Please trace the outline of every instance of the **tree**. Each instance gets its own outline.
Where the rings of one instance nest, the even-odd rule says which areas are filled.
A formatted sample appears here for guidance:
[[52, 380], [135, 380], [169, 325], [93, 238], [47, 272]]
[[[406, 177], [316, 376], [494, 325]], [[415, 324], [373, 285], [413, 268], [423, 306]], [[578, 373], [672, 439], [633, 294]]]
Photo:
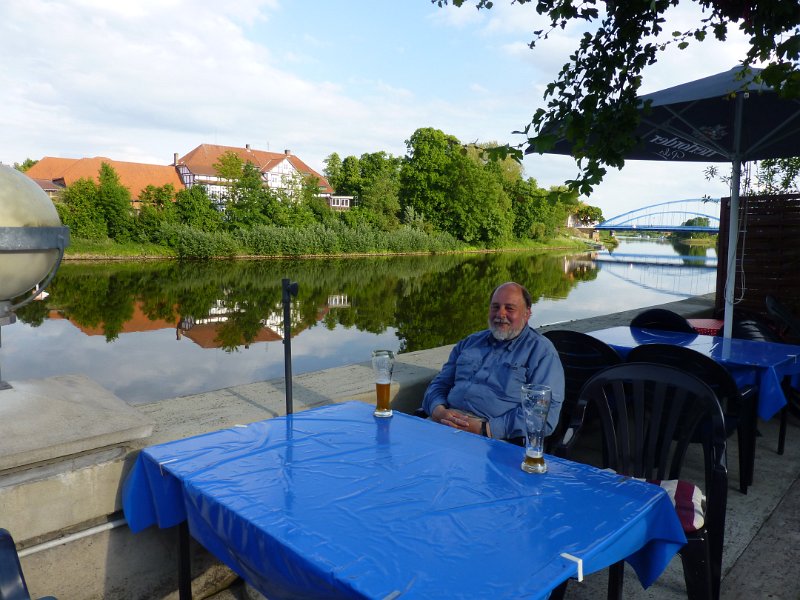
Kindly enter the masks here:
[[579, 223], [586, 226], [603, 221], [603, 216], [602, 211], [599, 207], [581, 204], [574, 214]]
[[220, 156], [217, 161], [212, 165], [219, 177], [232, 181], [241, 178], [244, 165], [244, 162], [239, 155], [232, 151], [227, 151]]
[[117, 241], [125, 241], [129, 240], [134, 228], [133, 213], [131, 203], [131, 195], [129, 190], [121, 184], [119, 176], [109, 163], [102, 162], [99, 172], [99, 184], [97, 190], [97, 203], [106, 221], [109, 237]]
[[100, 240], [108, 237], [108, 231], [103, 212], [98, 203], [98, 186], [92, 179], [83, 178], [66, 187], [63, 193], [61, 201], [55, 205], [62, 223], [69, 228], [72, 237], [91, 240]]
[[26, 158], [21, 164], [15, 162], [13, 166], [16, 169], [22, 172], [25, 172], [33, 166], [38, 163], [38, 160], [34, 160], [30, 158]]
[[209, 198], [205, 186], [195, 185], [190, 188], [181, 190], [176, 194], [175, 205], [175, 210], [179, 222], [201, 231], [210, 232], [216, 231], [222, 227], [222, 214], [215, 207], [213, 201]]
[[238, 176], [233, 178], [230, 190], [230, 195], [227, 205], [225, 215], [229, 228], [234, 229], [252, 227], [256, 225], [263, 225], [275, 222], [275, 217], [278, 210], [278, 203], [271, 190], [264, 187], [259, 169], [253, 163], [248, 162], [243, 164], [241, 171]]
[[360, 184], [358, 208], [372, 212], [375, 224], [382, 229], [389, 230], [396, 228], [399, 224], [400, 203], [399, 198], [399, 178], [401, 159], [392, 156], [383, 151], [362, 154], [358, 162], [360, 171]]
[[408, 150], [400, 171], [400, 197], [403, 210], [419, 216], [436, 228], [469, 243], [495, 245], [510, 235], [512, 227], [511, 202], [504, 190], [498, 171], [469, 155], [458, 139], [439, 130], [431, 128], [419, 128], [406, 143]]
[[[729, 26], [736, 24], [750, 39], [750, 47], [742, 61], [747, 66], [764, 62], [768, 63], [761, 75], [762, 81], [788, 97], [800, 97], [800, 12], [794, 0], [692, 0], [703, 8], [704, 16], [696, 27], [674, 32], [667, 41], [662, 38], [665, 12], [681, 0], [615, 1], [586, 0], [578, 3], [565, 0], [537, 0], [536, 11], [550, 18], [550, 31], [534, 31], [533, 48], [556, 28], [563, 29], [570, 20], [598, 24], [597, 31], [583, 34], [576, 50], [545, 91], [546, 108], [538, 110], [523, 131], [534, 151], [545, 152], [563, 135], [570, 142], [581, 172], [577, 179], [567, 183], [587, 195], [606, 173], [606, 166], [623, 167], [625, 154], [637, 143], [634, 132], [638, 123], [637, 98], [644, 68], [655, 63], [660, 52], [673, 43], [684, 49], [693, 41], [701, 42], [710, 34], [720, 40], [726, 39]], [[522, 145], [512, 146], [507, 145], [490, 151], [491, 156], [522, 158]], [[430, 0], [434, 4], [462, 6], [467, 0]], [[473, 0], [478, 8], [492, 8], [492, 0]], [[533, 0], [512, 0], [523, 5]]]
[[338, 154], [335, 152], [329, 155], [324, 161], [325, 167], [323, 173], [331, 186], [339, 194], [339, 187], [342, 174], [342, 161]]
[[359, 198], [361, 190], [361, 174], [359, 160], [356, 156], [347, 156], [342, 163], [341, 171], [336, 190], [339, 195], [350, 195]]

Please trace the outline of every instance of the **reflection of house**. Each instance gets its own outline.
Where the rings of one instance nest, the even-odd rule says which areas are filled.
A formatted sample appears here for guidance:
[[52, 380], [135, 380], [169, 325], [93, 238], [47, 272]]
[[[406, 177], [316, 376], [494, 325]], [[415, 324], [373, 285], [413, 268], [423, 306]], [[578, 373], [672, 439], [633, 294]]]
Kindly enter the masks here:
[[[177, 338], [186, 337], [199, 346], [206, 349], [216, 348], [220, 348], [222, 344], [219, 339], [219, 328], [222, 321], [217, 320], [201, 323], [195, 323], [186, 328], [177, 327]], [[251, 344], [261, 342], [273, 342], [282, 340], [281, 335], [267, 327], [262, 327], [253, 339], [247, 342], [243, 339], [240, 340], [240, 345], [247, 347]], [[181, 323], [186, 323], [182, 318]]]
[[195, 185], [205, 185], [210, 197], [221, 199], [227, 198], [230, 181], [219, 176], [215, 166], [225, 154], [234, 154], [244, 163], [251, 163], [258, 169], [264, 186], [274, 190], [280, 190], [291, 194], [307, 176], [317, 179], [319, 196], [325, 198], [331, 208], [342, 209], [349, 209], [351, 197], [341, 196], [333, 196], [334, 192], [327, 180], [288, 150], [281, 153], [252, 149], [248, 143], [244, 148], [206, 144], [202, 144], [181, 158], [174, 154], [174, 164], [185, 186], [189, 188]]
[[[119, 332], [120, 334], [138, 332], [155, 331], [163, 329], [173, 329], [175, 326], [174, 321], [168, 321], [161, 319], [151, 319], [143, 312], [141, 302], [138, 301], [133, 304], [133, 313], [131, 318], [122, 323]], [[103, 324], [95, 326], [87, 326], [78, 324], [72, 319], [68, 319], [72, 324], [85, 334], [90, 336], [105, 335], [105, 328]], [[59, 310], [50, 310], [48, 314], [48, 319], [63, 319], [67, 318]]]
[[327, 303], [328, 308], [342, 308], [349, 307], [350, 305], [348, 296], [345, 294], [333, 294], [328, 296]]
[[176, 191], [185, 188], [173, 166], [116, 161], [104, 157], [84, 158], [79, 159], [44, 157], [26, 171], [26, 175], [35, 180], [45, 180], [51, 186], [65, 187], [74, 183], [80, 179], [88, 179], [98, 182], [101, 163], [108, 163], [119, 176], [120, 183], [130, 191], [134, 207], [138, 207], [138, 199], [143, 189], [149, 185], [161, 187], [170, 183]]

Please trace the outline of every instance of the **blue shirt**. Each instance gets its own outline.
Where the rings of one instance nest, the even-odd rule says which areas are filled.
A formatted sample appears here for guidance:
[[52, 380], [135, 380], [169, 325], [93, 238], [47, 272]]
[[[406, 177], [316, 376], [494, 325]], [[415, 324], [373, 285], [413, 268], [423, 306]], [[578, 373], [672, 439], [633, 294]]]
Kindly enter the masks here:
[[441, 371], [432, 381], [426, 391], [422, 407], [430, 416], [438, 405], [469, 412], [488, 420], [492, 437], [506, 439], [525, 435], [525, 420], [521, 404], [521, 387], [525, 382], [549, 385], [552, 391], [551, 405], [548, 414], [545, 435], [549, 435], [557, 425], [564, 396], [564, 373], [557, 351], [548, 339], [526, 326], [517, 338], [506, 341], [497, 341], [488, 329], [471, 335], [456, 344]]

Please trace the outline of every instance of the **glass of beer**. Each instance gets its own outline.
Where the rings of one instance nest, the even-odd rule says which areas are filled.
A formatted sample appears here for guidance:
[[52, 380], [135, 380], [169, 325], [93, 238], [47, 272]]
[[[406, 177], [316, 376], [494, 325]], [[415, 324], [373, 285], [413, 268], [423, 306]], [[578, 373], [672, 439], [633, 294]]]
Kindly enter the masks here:
[[522, 470], [531, 473], [544, 473], [548, 470], [544, 459], [543, 444], [545, 426], [551, 400], [551, 390], [549, 386], [537, 384], [524, 384], [521, 388], [521, 398], [526, 424], [526, 440], [525, 457], [521, 465]]
[[374, 413], [375, 417], [390, 417], [393, 415], [390, 403], [390, 388], [394, 362], [394, 352], [387, 350], [376, 350], [372, 352], [372, 364], [375, 375], [377, 401]]

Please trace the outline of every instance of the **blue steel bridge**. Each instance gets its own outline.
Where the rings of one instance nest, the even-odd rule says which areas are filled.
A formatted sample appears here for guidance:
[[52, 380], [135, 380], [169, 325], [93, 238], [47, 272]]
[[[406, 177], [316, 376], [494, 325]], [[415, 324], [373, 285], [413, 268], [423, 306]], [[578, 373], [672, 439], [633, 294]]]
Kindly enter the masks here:
[[[593, 227], [594, 230], [612, 230], [616, 232], [629, 231], [637, 231], [650, 232], [655, 231], [664, 232], [677, 231], [715, 233], [719, 233], [719, 199], [689, 199], [660, 203], [642, 207], [611, 218]], [[698, 225], [683, 225], [688, 221], [698, 218], [708, 219], [708, 226]]]

